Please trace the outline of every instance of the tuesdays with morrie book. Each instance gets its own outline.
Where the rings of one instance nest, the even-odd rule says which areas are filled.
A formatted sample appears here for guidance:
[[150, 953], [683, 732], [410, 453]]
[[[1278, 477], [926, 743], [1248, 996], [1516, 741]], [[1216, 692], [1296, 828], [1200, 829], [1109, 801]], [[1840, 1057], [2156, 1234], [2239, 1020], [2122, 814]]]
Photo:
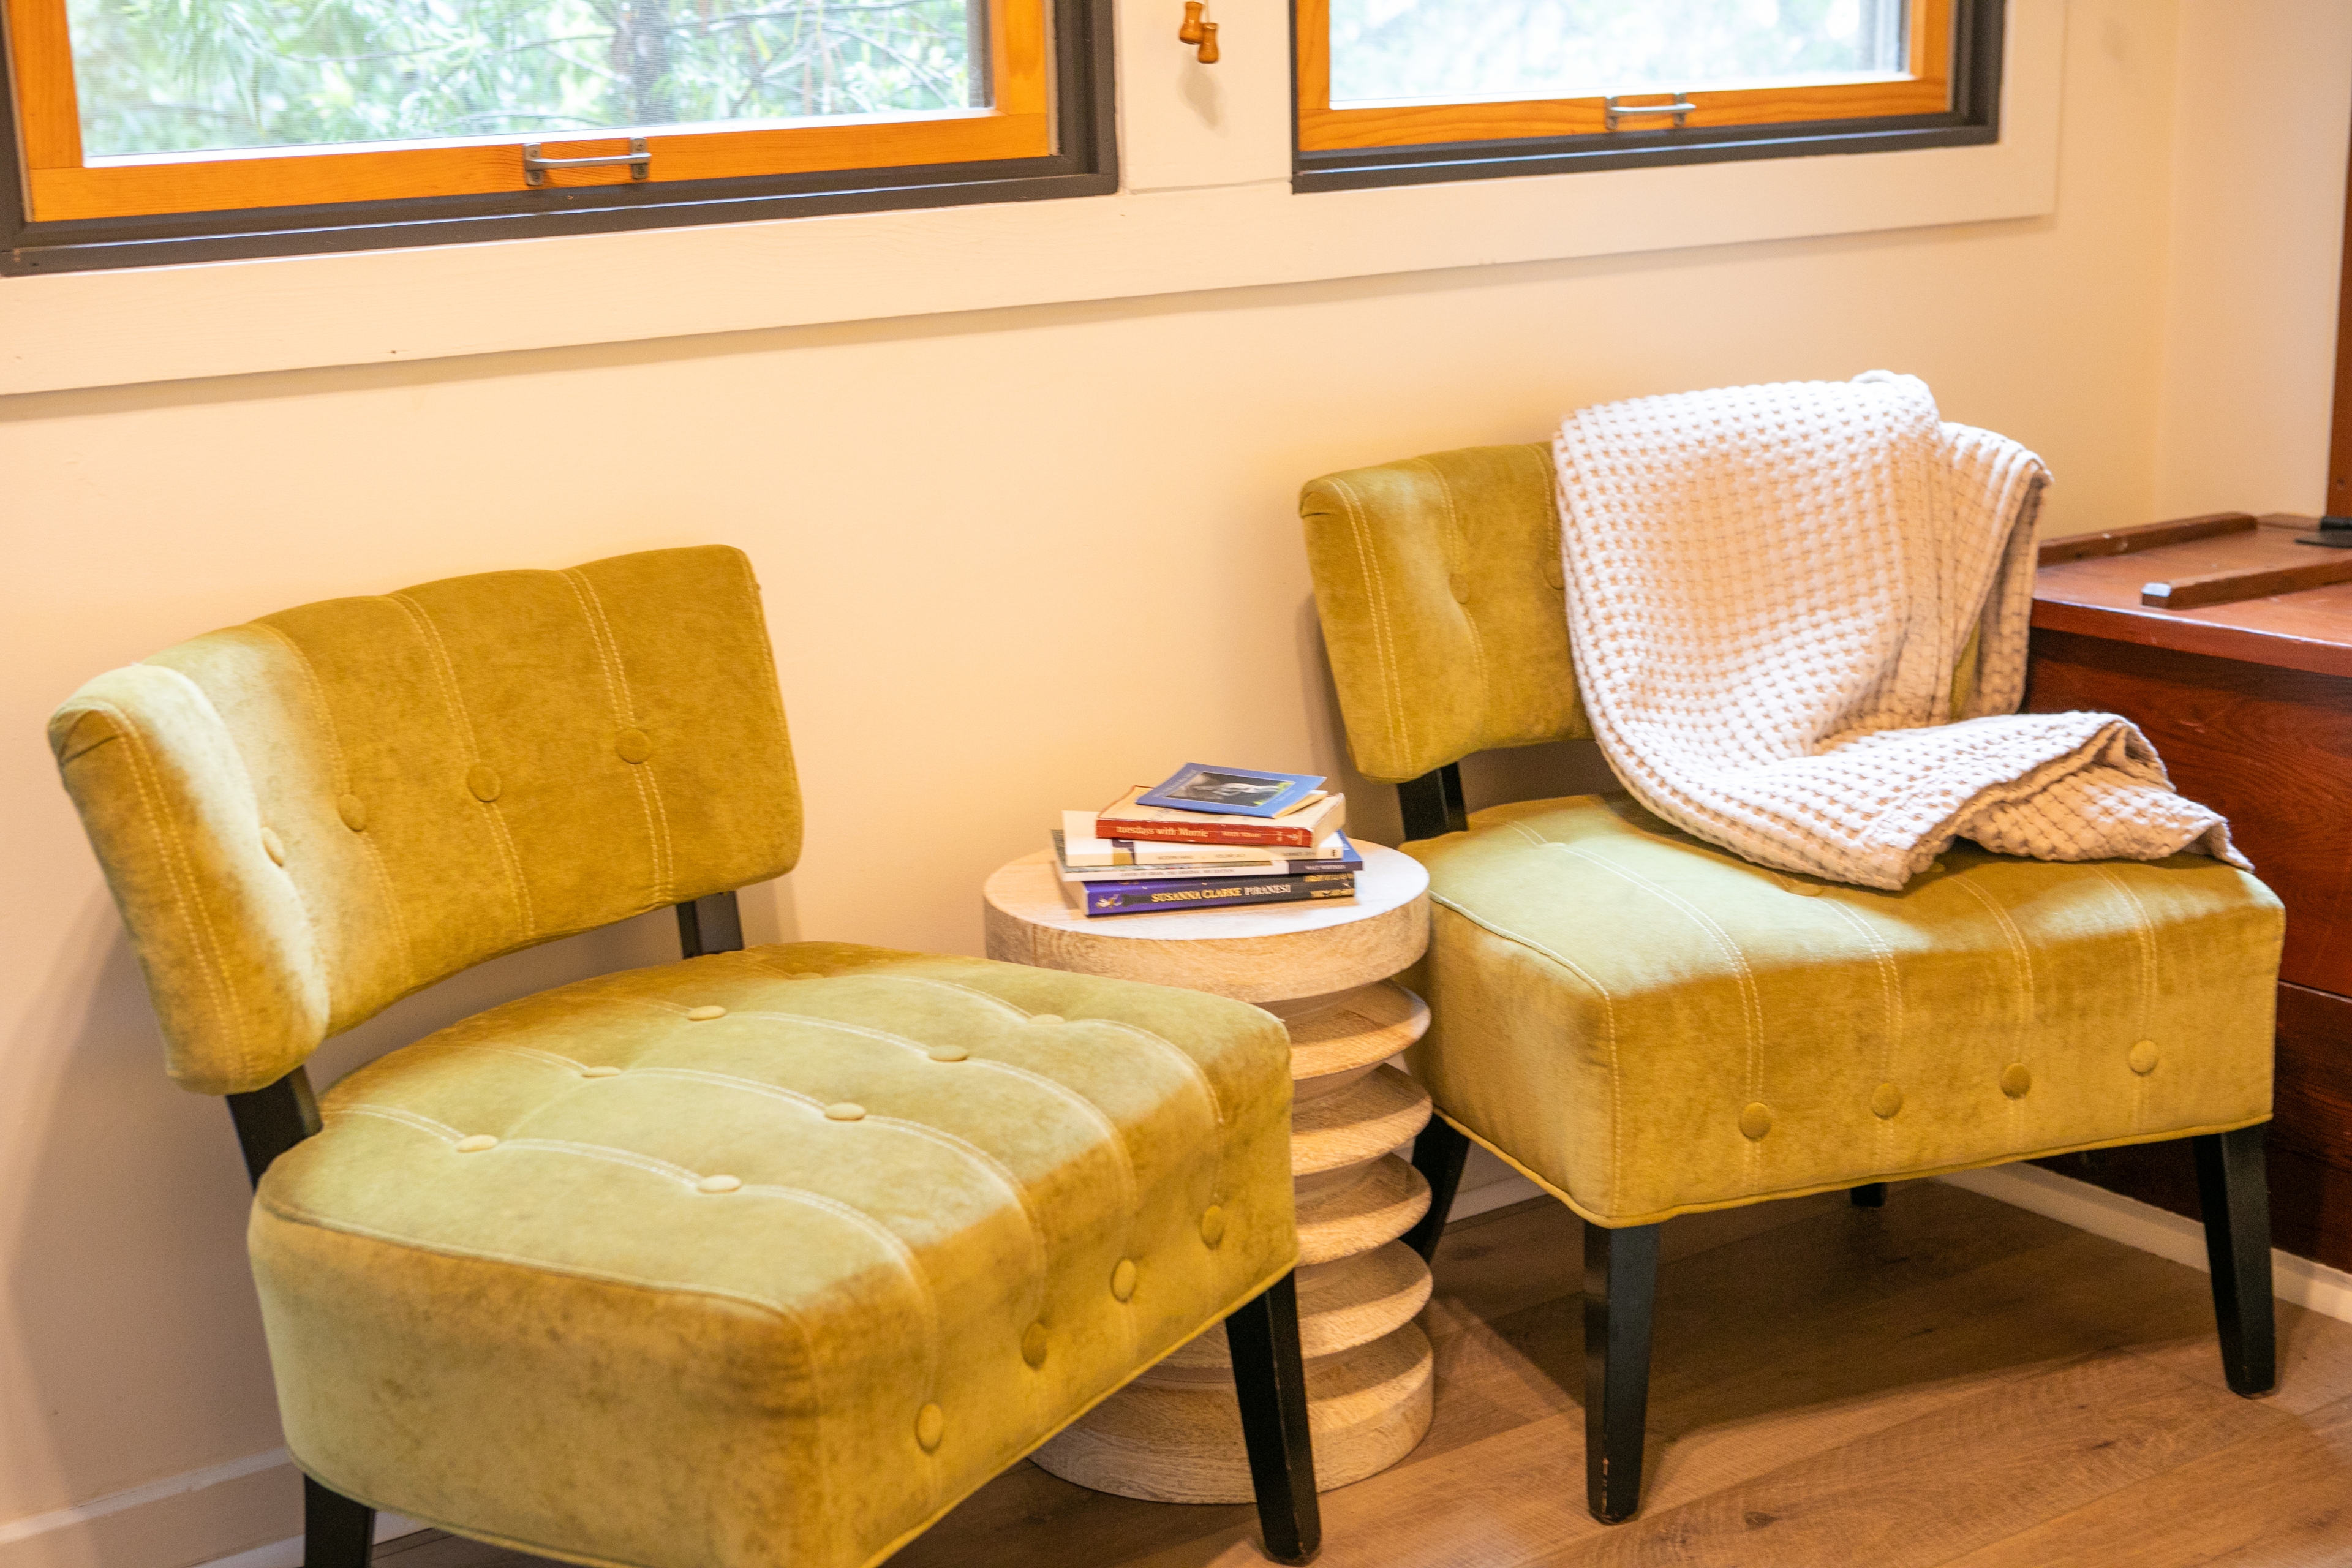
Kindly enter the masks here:
[[1142, 797], [1150, 793], [1150, 786], [1137, 786], [1114, 805], [1096, 814], [1096, 835], [1109, 839], [1308, 848], [1345, 825], [1345, 796], [1330, 793], [1274, 818], [1177, 810], [1144, 804]]

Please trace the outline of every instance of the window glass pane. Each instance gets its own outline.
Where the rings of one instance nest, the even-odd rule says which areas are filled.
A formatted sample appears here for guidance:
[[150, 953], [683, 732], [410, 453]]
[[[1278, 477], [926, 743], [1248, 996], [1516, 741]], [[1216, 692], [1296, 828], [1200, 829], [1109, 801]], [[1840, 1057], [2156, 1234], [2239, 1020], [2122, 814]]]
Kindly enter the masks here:
[[1331, 101], [1561, 98], [1822, 81], [1899, 74], [1906, 68], [1907, 0], [1330, 0]]
[[920, 111], [986, 103], [985, 0], [68, 0], [84, 155], [537, 134], [553, 139], [616, 129]]

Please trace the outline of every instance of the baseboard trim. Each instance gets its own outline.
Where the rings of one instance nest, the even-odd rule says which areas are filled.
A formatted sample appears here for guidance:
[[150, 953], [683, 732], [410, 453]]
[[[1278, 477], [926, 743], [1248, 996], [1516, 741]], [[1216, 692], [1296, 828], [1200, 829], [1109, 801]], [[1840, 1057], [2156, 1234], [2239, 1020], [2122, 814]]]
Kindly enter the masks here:
[[[1948, 1174], [1939, 1180], [2198, 1269], [2208, 1270], [2202, 1226], [2180, 1215], [2029, 1164], [2018, 1163]], [[2272, 1254], [2274, 1297], [2338, 1321], [2352, 1321], [2352, 1274], [2276, 1249]]]
[[1458, 1190], [1447, 1217], [1449, 1224], [1531, 1199], [1548, 1195], [1529, 1179], [1516, 1173], [1508, 1173], [1500, 1178]]
[[[282, 1447], [203, 1468], [36, 1515], [0, 1523], [0, 1568], [80, 1568], [95, 1563], [112, 1568], [169, 1568], [194, 1561], [222, 1568], [299, 1568], [302, 1553], [299, 1534], [238, 1551], [238, 1544], [300, 1524], [299, 1474]], [[379, 1514], [375, 1540], [383, 1542], [425, 1528], [396, 1514]]]
[[[299, 1535], [223, 1558], [215, 1559], [201, 1568], [301, 1568], [304, 1559], [304, 1540]], [[373, 1538], [377, 1544], [428, 1528], [422, 1524], [396, 1514], [378, 1513]]]

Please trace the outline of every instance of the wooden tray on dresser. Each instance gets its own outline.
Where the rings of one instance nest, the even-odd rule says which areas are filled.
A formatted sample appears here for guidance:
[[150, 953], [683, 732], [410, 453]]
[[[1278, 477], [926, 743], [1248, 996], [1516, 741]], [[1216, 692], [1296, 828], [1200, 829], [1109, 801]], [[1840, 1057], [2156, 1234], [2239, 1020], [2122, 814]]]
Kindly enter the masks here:
[[[2352, 552], [2296, 544], [2293, 534], [2316, 527], [2309, 517], [2225, 515], [2045, 543], [2035, 592], [2028, 711], [2111, 710], [2136, 721], [2155, 742], [2180, 792], [2227, 815], [2236, 840], [2286, 905], [2288, 917], [2279, 997], [2277, 1100], [2269, 1148], [2276, 1246], [2340, 1268], [2352, 1268]], [[2043, 1162], [2052, 1168], [2191, 1216], [2198, 1213], [2195, 1182], [2185, 1142], [2098, 1152]], [[2179, 610], [2163, 605], [2211, 594], [2215, 574], [2237, 574], [2249, 596]], [[2305, 588], [2293, 583], [2332, 577], [2341, 581]]]

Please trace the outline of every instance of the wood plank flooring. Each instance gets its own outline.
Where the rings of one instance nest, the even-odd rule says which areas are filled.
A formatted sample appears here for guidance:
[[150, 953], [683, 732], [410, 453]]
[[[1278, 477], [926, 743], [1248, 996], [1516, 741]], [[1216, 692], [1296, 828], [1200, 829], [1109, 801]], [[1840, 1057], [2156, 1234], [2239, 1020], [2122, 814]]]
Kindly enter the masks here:
[[[2223, 1386], [2203, 1275], [1959, 1189], [1922, 1182], [1893, 1190], [1884, 1210], [1854, 1210], [1835, 1194], [1669, 1222], [1660, 1280], [1647, 1472], [1642, 1515], [1614, 1529], [1594, 1524], [1583, 1510], [1580, 1234], [1572, 1215], [1543, 1200], [1457, 1224], [1441, 1247], [1427, 1325], [1437, 1353], [1436, 1416], [1427, 1439], [1402, 1466], [1325, 1497], [1324, 1568], [1932, 1568], [2133, 1567], [2335, 1568], [2352, 1564], [2352, 1326], [2281, 1305], [2283, 1388], [2263, 1401], [2239, 1400]], [[893, 1568], [1253, 1568], [1253, 1510], [1150, 1504], [1087, 1492], [1024, 1464], [989, 1485], [893, 1561]], [[427, 1531], [378, 1551], [385, 1568], [530, 1568], [541, 1560]]]

